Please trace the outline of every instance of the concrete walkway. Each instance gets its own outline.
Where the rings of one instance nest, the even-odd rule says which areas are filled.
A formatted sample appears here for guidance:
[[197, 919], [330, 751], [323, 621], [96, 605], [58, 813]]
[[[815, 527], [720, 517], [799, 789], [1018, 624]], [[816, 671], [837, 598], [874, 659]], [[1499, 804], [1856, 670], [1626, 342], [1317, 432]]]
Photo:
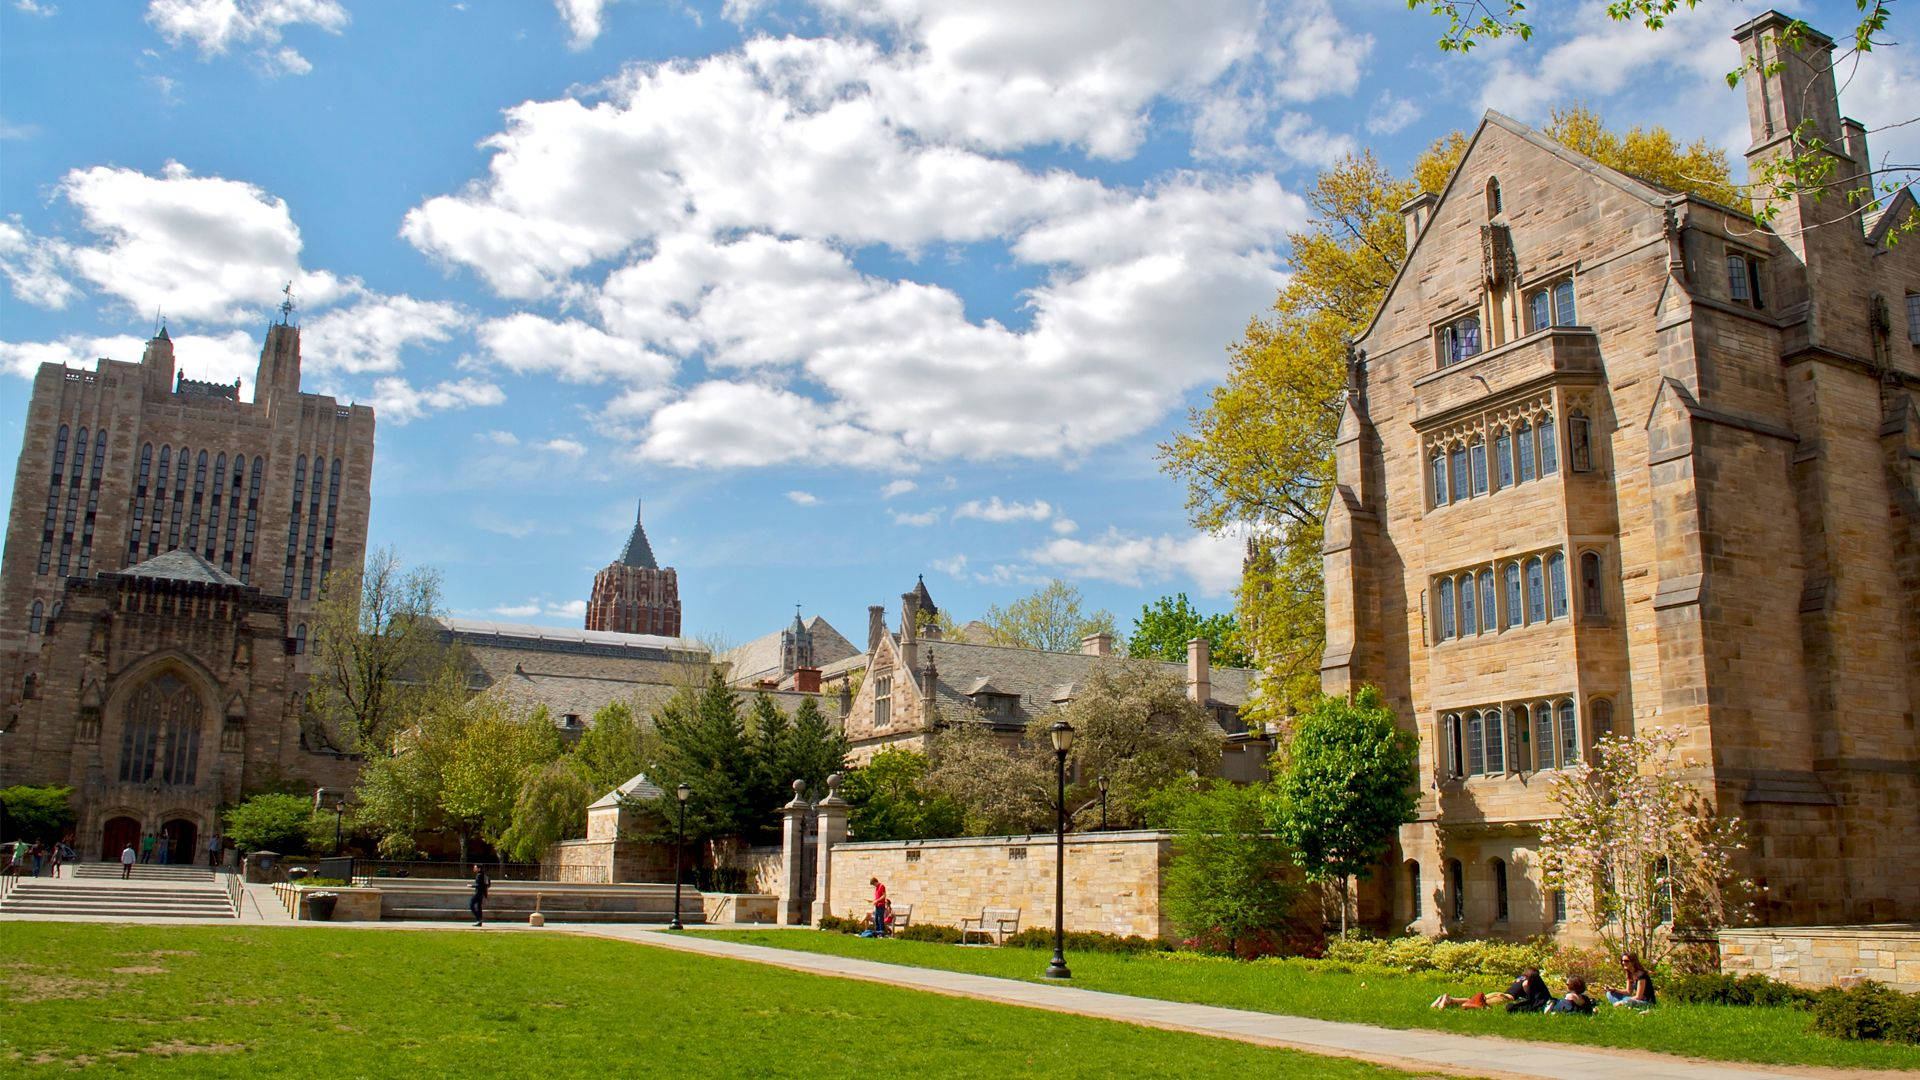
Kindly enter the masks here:
[[1894, 1077], [1894, 1072], [1728, 1064], [1653, 1054], [1410, 1029], [1394, 1029], [1105, 993], [1064, 985], [1036, 983], [723, 941], [693, 933], [678, 934], [641, 926], [595, 927], [549, 927], [682, 951], [767, 964], [813, 974], [867, 981], [955, 996], [1106, 1019], [1368, 1061], [1410, 1070], [1486, 1077], [1571, 1078], [1617, 1080], [1685, 1080], [1829, 1077]]

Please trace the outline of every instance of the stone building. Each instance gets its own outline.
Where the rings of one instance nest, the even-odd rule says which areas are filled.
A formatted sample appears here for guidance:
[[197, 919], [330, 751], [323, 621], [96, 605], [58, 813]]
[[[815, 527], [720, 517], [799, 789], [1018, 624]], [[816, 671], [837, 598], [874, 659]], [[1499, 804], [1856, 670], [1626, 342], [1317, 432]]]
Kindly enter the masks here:
[[215, 823], [216, 807], [269, 780], [339, 783], [353, 768], [338, 755], [307, 749], [301, 737], [299, 700], [307, 625], [324, 579], [335, 568], [359, 569], [364, 556], [374, 435], [373, 410], [300, 391], [299, 329], [285, 320], [268, 328], [252, 402], [241, 400], [239, 386], [198, 382], [176, 372], [173, 344], [163, 328], [136, 364], [103, 359], [92, 372], [44, 364], [34, 379], [0, 569], [0, 722], [7, 732], [0, 758], [0, 783], [59, 783], [75, 785], [80, 816], [75, 846], [92, 855], [128, 832], [166, 831], [187, 854]]
[[586, 630], [677, 637], [681, 631], [681, 604], [677, 588], [677, 573], [672, 567], [660, 568], [641, 522], [641, 507], [637, 505], [635, 525], [619, 556], [596, 575], [585, 618]]
[[804, 617], [798, 611], [787, 628], [754, 639], [722, 654], [717, 660], [728, 665], [728, 683], [739, 688], [777, 689], [821, 693], [821, 670], [832, 665], [843, 665], [859, 651], [822, 616]]
[[[1591, 758], [1596, 737], [1660, 724], [1680, 731], [1698, 783], [1752, 832], [1745, 871], [1764, 887], [1758, 917], [1774, 924], [1920, 918], [1920, 807], [1920, 350], [1920, 244], [1890, 244], [1889, 231], [1915, 207], [1909, 190], [1864, 213], [1840, 192], [1782, 195], [1773, 223], [1603, 167], [1506, 117], [1488, 113], [1443, 192], [1405, 206], [1410, 255], [1354, 352], [1326, 532], [1327, 640], [1322, 683], [1333, 694], [1376, 683], [1421, 742], [1421, 804], [1368, 903], [1376, 923], [1431, 933], [1520, 936], [1563, 928], [1566, 902], [1543, 885], [1534, 851], [1554, 771]], [[1768, 12], [1734, 34], [1746, 58], [1785, 63], [1746, 80], [1756, 178], [1803, 120], [1825, 142], [1844, 191], [1870, 161], [1862, 124], [1840, 117], [1826, 37], [1782, 53], [1783, 16]]]

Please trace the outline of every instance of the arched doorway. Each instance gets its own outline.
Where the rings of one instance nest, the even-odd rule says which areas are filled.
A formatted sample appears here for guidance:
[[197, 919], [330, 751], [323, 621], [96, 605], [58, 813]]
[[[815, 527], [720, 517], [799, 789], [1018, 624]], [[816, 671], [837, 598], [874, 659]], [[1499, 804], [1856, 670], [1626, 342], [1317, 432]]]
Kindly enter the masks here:
[[103, 827], [101, 857], [104, 861], [117, 862], [123, 849], [130, 845], [134, 846], [137, 853], [141, 830], [140, 822], [132, 817], [118, 816], [106, 821]]
[[195, 823], [182, 817], [165, 821], [160, 832], [168, 841], [167, 863], [193, 864], [194, 859], [194, 847], [197, 835], [197, 827]]

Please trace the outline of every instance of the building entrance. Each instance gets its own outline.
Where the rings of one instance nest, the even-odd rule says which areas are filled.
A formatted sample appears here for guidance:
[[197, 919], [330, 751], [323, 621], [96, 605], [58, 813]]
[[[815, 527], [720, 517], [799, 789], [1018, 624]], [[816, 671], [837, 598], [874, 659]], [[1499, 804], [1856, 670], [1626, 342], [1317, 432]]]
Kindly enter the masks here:
[[164, 823], [160, 832], [167, 842], [167, 856], [165, 861], [169, 863], [192, 864], [194, 860], [195, 845], [197, 837], [197, 827], [194, 822], [184, 819], [171, 819]]
[[108, 819], [103, 826], [101, 859], [111, 862], [117, 862], [122, 851], [129, 845], [134, 846], [137, 854], [141, 830], [140, 824], [136, 819], [122, 816]]

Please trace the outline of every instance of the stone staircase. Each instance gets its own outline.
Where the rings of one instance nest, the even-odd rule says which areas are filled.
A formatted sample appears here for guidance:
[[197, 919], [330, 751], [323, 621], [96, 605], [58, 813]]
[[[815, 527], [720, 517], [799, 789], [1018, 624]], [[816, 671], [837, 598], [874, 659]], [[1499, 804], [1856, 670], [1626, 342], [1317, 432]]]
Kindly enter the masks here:
[[237, 915], [225, 886], [216, 882], [214, 872], [203, 867], [136, 865], [133, 880], [120, 880], [121, 869], [117, 864], [83, 863], [70, 867], [72, 877], [20, 879], [0, 901], [0, 915], [97, 916], [131, 920], [158, 918], [234, 919]]

